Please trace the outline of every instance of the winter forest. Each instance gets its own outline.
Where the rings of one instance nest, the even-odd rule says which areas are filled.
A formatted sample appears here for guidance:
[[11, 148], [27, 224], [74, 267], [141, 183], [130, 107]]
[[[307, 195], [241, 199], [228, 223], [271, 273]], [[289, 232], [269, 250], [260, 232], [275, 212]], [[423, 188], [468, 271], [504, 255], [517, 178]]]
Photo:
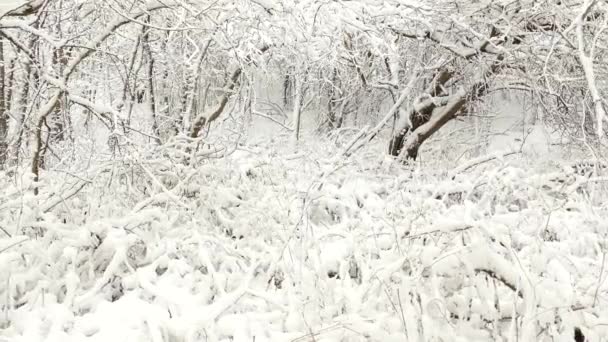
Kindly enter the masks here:
[[1, 0], [0, 13], [0, 342], [47, 342], [346, 341], [419, 342], [432, 341], [608, 341], [608, 1], [597, 0]]

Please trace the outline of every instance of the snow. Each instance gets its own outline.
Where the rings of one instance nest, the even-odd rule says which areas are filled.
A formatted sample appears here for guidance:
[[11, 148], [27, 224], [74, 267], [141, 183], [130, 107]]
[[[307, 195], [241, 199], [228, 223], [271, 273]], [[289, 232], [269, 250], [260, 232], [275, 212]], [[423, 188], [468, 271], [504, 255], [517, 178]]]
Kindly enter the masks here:
[[[12, 341], [251, 341], [281, 341], [306, 340], [331, 341], [508, 340], [511, 334], [524, 338], [541, 332], [568, 341], [576, 325], [591, 339], [606, 332], [601, 323], [608, 315], [604, 309], [607, 283], [600, 280], [608, 207], [589, 192], [598, 183], [581, 183], [585, 188], [566, 194], [569, 188], [552, 185], [559, 169], [542, 173], [513, 166], [501, 159], [460, 170], [457, 177], [445, 171], [424, 168], [413, 173], [396, 164], [387, 169], [383, 156], [368, 152], [354, 155], [349, 163], [336, 168], [336, 158], [319, 143], [300, 144], [298, 154], [278, 136], [273, 143], [260, 141], [223, 159], [213, 159], [196, 168], [168, 168], [154, 154], [133, 156], [142, 166], [133, 186], [150, 186], [149, 196], [171, 192], [148, 203], [144, 194], [136, 195], [115, 181], [107, 190], [109, 172], [99, 172], [91, 183], [53, 208], [36, 209], [37, 203], [46, 203], [61, 186], [62, 179], [49, 177], [38, 196], [25, 196], [27, 185], [16, 187], [4, 176], [0, 223], [13, 237], [0, 237], [0, 304], [2, 308], [0, 338]], [[318, 189], [318, 175], [327, 170], [334, 170]], [[510, 330], [512, 315], [518, 315], [519, 329]], [[175, 177], [189, 180], [187, 188], [171, 181]], [[502, 322], [490, 327], [487, 321]]]
[[24, 0], [3, 0], [0, 4], [0, 17], [5, 13], [12, 10], [17, 8], [22, 5], [26, 3], [26, 1]]
[[[504, 0], [501, 22], [513, 23], [505, 33], [537, 42], [546, 71], [570, 73], [559, 77], [531, 73], [523, 78], [518, 64], [499, 74], [489, 73], [478, 96], [467, 96], [466, 110], [423, 144], [417, 161], [399, 161], [385, 154], [389, 135], [410, 125], [407, 109], [426, 97], [420, 92], [439, 68], [456, 72], [444, 90], [465, 98], [463, 90], [476, 73], [505, 56], [526, 62], [533, 52], [520, 50], [482, 57], [482, 52], [528, 46], [509, 39], [485, 39], [490, 27], [484, 17], [497, 3], [487, 0], [469, 4], [384, 0], [332, 2], [263, 0], [213, 3], [151, 0], [130, 8], [85, 0], [53, 2], [41, 9], [44, 25], [33, 25], [36, 16], [3, 17], [26, 1], [0, 0], [0, 20], [12, 33], [4, 55], [15, 91], [8, 92], [13, 102], [29, 107], [23, 123], [47, 124], [36, 132], [45, 139], [44, 162], [39, 175], [31, 175], [32, 130], [21, 124], [21, 108], [11, 107], [8, 141], [20, 155], [0, 169], [0, 341], [571, 341], [575, 326], [592, 342], [608, 337], [608, 176], [598, 167], [584, 174], [577, 165], [577, 144], [594, 144], [592, 134], [580, 142], [578, 118], [568, 111], [590, 100], [594, 134], [602, 136], [608, 116], [601, 104], [600, 69], [594, 58], [594, 22], [584, 19], [597, 1], [590, 0], [555, 17], [570, 24], [563, 36], [578, 45], [571, 51], [552, 43], [549, 32], [530, 32], [527, 21], [555, 8], [546, 5], [512, 12]], [[240, 76], [223, 114], [204, 128], [199, 138], [190, 138], [188, 127], [192, 117], [209, 114], [226, 89], [225, 77], [237, 69]], [[333, 99], [345, 116], [342, 128], [329, 131], [319, 125]], [[56, 113], [66, 120], [69, 137], [59, 142], [49, 133]], [[532, 104], [526, 91], [505, 91], [513, 81], [531, 81], [539, 97]], [[34, 62], [12, 45], [40, 38]], [[24, 93], [24, 68], [38, 71], [38, 91]], [[563, 106], [539, 101], [562, 94]], [[556, 132], [547, 128], [563, 120]], [[69, 41], [70, 49], [55, 55]], [[411, 41], [399, 32], [415, 35]]]

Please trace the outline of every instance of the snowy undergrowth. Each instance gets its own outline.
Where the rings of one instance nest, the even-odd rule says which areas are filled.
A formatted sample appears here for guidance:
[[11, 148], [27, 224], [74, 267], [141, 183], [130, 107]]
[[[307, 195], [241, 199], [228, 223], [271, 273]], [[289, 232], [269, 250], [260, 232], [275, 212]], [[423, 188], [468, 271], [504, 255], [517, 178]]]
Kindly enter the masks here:
[[597, 176], [583, 177], [562, 169], [541, 173], [496, 160], [460, 173], [422, 167], [413, 169], [387, 161], [372, 149], [344, 162], [332, 158], [334, 153], [315, 145], [300, 145], [296, 153], [281, 140], [273, 143], [243, 147], [224, 158], [209, 158], [214, 150], [208, 151], [191, 167], [180, 162], [179, 148], [139, 153], [125, 151], [114, 160], [79, 172], [48, 172], [37, 186], [26, 176], [1, 176], [0, 221], [0, 341], [532, 341], [571, 341], [576, 326], [593, 342], [608, 334], [608, 287], [605, 283], [608, 221], [605, 180]]

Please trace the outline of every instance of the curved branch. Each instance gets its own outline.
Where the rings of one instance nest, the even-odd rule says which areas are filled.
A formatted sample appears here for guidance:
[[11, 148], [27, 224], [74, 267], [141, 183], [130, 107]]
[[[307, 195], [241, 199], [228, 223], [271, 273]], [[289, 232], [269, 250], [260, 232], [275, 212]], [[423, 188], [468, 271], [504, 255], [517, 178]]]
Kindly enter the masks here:
[[5, 13], [4, 15], [0, 16], [1, 19], [4, 16], [19, 17], [34, 14], [45, 4], [46, 0], [31, 0], [31, 1]]

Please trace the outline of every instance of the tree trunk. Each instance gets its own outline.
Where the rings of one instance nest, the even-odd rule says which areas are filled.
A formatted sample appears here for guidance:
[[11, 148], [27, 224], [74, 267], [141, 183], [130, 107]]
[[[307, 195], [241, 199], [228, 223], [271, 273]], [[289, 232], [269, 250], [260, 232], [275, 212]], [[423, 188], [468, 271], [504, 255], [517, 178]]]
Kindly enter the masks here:
[[[434, 110], [440, 105], [445, 104], [445, 97], [441, 100], [432, 98], [445, 94], [444, 85], [453, 77], [454, 73], [447, 69], [443, 69], [436, 74], [430, 86], [426, 90], [422, 96], [418, 97], [417, 102], [412, 105], [409, 110], [403, 112], [397, 122], [395, 132], [389, 144], [389, 154], [393, 156], [398, 156], [401, 152], [405, 142], [406, 137], [408, 133], [414, 131], [426, 123], [430, 120]], [[415, 159], [417, 155], [416, 151], [416, 156], [412, 157]]]
[[[150, 45], [149, 29], [147, 29], [143, 36], [143, 47], [145, 51], [148, 60], [147, 77], [147, 87], [149, 97], [148, 97], [152, 119], [152, 131], [156, 138], [154, 139], [156, 144], [161, 144], [159, 127], [157, 118], [156, 99], [155, 89], [154, 82], [154, 60]], [[150, 22], [150, 16], [148, 15], [145, 22], [148, 23]]]
[[[431, 136], [447, 123], [458, 115], [458, 113], [466, 110], [465, 104], [472, 98], [479, 98], [487, 92], [489, 86], [488, 83], [491, 75], [495, 73], [501, 66], [502, 57], [498, 56], [497, 60], [490, 66], [482, 69], [474, 76], [474, 81], [472, 84], [463, 86], [454, 94], [447, 96], [443, 96], [440, 100], [431, 98], [429, 102], [421, 104], [422, 110], [415, 109], [411, 112], [430, 113], [427, 120], [425, 115], [417, 127], [411, 130], [410, 135], [403, 139], [401, 150], [398, 155], [414, 160], [417, 158], [420, 146]], [[432, 93], [439, 94], [443, 94], [440, 88], [452, 77], [453, 73], [445, 74], [442, 70], [431, 85]]]
[[190, 134], [191, 138], [196, 138], [205, 125], [215, 120], [224, 110], [226, 105], [227, 105], [230, 94], [235, 87], [241, 74], [241, 69], [239, 66], [233, 73], [226, 87], [227, 93], [223, 94], [221, 98], [218, 107], [208, 116], [210, 117], [200, 116], [194, 123]]
[[[17, 121], [18, 130], [16, 142], [11, 147], [11, 163], [18, 163], [21, 148], [24, 142], [27, 146], [28, 140], [25, 136], [26, 124], [26, 114], [30, 112], [29, 107], [34, 108], [39, 100], [32, 101], [29, 96], [33, 94], [32, 89], [38, 88], [39, 78], [37, 68], [32, 67], [33, 60], [27, 54], [24, 59], [22, 75], [23, 79], [20, 94], [19, 102], [14, 104], [17, 108]], [[27, 50], [32, 51], [34, 57], [38, 57], [38, 37], [34, 35], [28, 40]], [[33, 25], [34, 28], [38, 29], [40, 25], [38, 20]]]
[[293, 108], [292, 115], [294, 122], [295, 126], [294, 135], [295, 140], [298, 141], [300, 136], [301, 116], [301, 109], [303, 95], [302, 91], [303, 85], [303, 81], [301, 75], [295, 75], [295, 92]]
[[423, 142], [452, 119], [456, 117], [457, 113], [461, 110], [466, 102], [467, 93], [463, 90], [450, 97], [450, 99], [447, 105], [438, 109], [426, 122], [413, 131], [403, 143], [403, 150], [400, 154], [405, 153], [406, 158], [415, 160], [418, 155], [418, 151]]
[[289, 103], [289, 99], [291, 96], [291, 92], [292, 84], [291, 79], [289, 75], [289, 73], [288, 72], [285, 76], [283, 83], [283, 105], [286, 107]]
[[[229, 79], [228, 79], [224, 88], [225, 90], [224, 94], [221, 96], [219, 104], [215, 110], [207, 116], [203, 115], [199, 115], [192, 124], [192, 128], [190, 132], [190, 138], [197, 138], [202, 130], [206, 124], [211, 122], [217, 119], [223, 112], [234, 89], [235, 89], [241, 75], [242, 71], [242, 67], [237, 67], [234, 71]], [[266, 45], [259, 49], [260, 54], [266, 52], [270, 46]], [[248, 56], [247, 61], [251, 60]]]

